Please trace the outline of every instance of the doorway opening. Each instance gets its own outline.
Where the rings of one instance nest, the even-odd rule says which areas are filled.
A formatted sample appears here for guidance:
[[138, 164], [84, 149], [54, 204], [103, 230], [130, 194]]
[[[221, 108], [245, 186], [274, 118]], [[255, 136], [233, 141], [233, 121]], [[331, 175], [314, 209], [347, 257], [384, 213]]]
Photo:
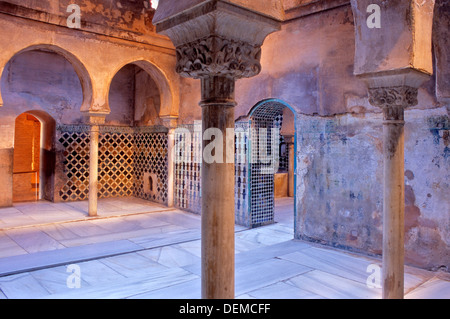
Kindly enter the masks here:
[[40, 197], [40, 160], [41, 124], [39, 120], [31, 114], [23, 113], [16, 118], [15, 125], [14, 151], [13, 174], [13, 202], [37, 201]]
[[53, 201], [53, 189], [55, 157], [55, 153], [53, 149], [53, 143], [55, 127], [55, 121], [46, 113], [42, 111], [30, 111], [21, 114], [16, 119], [15, 123], [14, 146], [13, 169], [13, 202], [24, 202], [37, 201], [41, 199]]
[[294, 227], [295, 211], [295, 155], [296, 151], [295, 112], [288, 104], [276, 99], [269, 99], [259, 103], [250, 111], [250, 126], [251, 130], [250, 147], [250, 206], [251, 226], [255, 227], [278, 222]]

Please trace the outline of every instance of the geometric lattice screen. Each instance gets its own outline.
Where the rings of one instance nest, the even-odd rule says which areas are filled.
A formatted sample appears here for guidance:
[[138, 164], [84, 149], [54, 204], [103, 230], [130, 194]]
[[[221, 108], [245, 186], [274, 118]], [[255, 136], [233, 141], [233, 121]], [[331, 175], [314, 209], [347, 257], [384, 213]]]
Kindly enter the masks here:
[[[175, 206], [181, 209], [196, 213], [201, 215], [201, 172], [202, 152], [201, 123], [196, 122], [194, 125], [185, 125], [179, 126], [175, 133], [175, 152], [177, 152], [175, 162], [175, 187], [174, 202]], [[235, 128], [235, 222], [240, 225], [249, 226], [250, 219], [248, 209], [248, 149], [249, 127], [247, 122], [237, 122]]]
[[284, 105], [277, 103], [267, 103], [262, 105], [252, 113], [250, 124], [251, 128], [250, 149], [250, 176], [249, 180], [250, 198], [250, 206], [251, 226], [257, 226], [274, 222], [274, 206], [275, 202], [274, 195], [274, 175], [279, 169], [280, 134]]
[[59, 138], [58, 140], [64, 149], [63, 156], [64, 172], [67, 177], [67, 179], [59, 192], [60, 198], [64, 201], [71, 201], [88, 199], [89, 187], [89, 147], [90, 142], [89, 133], [85, 132], [67, 131], [58, 131]]
[[[101, 126], [99, 137], [99, 190], [98, 194], [99, 198], [133, 196], [165, 204], [167, 200], [167, 133], [164, 128], [156, 127], [137, 128], [106, 126]], [[62, 201], [88, 200], [89, 186], [89, 149], [90, 145], [89, 126], [83, 125], [58, 125], [57, 130], [57, 140], [60, 144], [59, 148], [63, 148], [63, 161], [65, 176], [65, 180], [59, 192], [59, 196]], [[144, 187], [144, 179], [148, 176], [155, 178], [155, 187], [148, 190]]]
[[251, 227], [251, 221], [249, 209], [249, 148], [249, 126], [248, 122], [237, 122], [235, 125], [235, 224]]
[[[262, 106], [254, 112], [250, 122], [241, 121], [235, 123], [235, 223], [248, 227], [255, 227], [274, 222], [274, 171], [279, 167], [280, 159], [280, 143], [283, 141], [279, 134], [273, 134], [272, 128], [280, 129], [282, 125], [284, 105], [280, 104]], [[179, 126], [175, 133], [176, 152], [175, 175], [175, 186], [174, 203], [176, 207], [196, 213], [201, 215], [201, 124]], [[262, 154], [269, 162], [259, 160]], [[266, 129], [263, 134], [259, 134], [261, 129]], [[287, 162], [282, 164], [287, 166]]]
[[[133, 187], [134, 196], [145, 199], [165, 204], [168, 197], [168, 140], [167, 133], [151, 133], [142, 132], [134, 134], [134, 189]], [[152, 180], [152, 185], [146, 189], [146, 180], [151, 178], [154, 177], [154, 181]]]
[[98, 194], [98, 198], [121, 197], [131, 196], [133, 193], [133, 138], [133, 134], [129, 133], [118, 133], [104, 132], [99, 137], [99, 165]]
[[196, 122], [196, 124], [179, 126], [175, 132], [175, 147], [174, 172], [175, 176], [174, 183], [174, 205], [179, 208], [188, 211], [201, 215], [201, 167], [202, 157], [201, 122]]

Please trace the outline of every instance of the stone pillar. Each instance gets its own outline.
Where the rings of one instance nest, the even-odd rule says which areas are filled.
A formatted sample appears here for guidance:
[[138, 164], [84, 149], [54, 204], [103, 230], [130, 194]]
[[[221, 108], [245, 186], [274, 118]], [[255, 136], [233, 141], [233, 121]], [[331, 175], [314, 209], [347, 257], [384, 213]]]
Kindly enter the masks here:
[[384, 164], [384, 189], [383, 194], [384, 198], [383, 209], [383, 243], [382, 276], [383, 299], [403, 299], [404, 295], [404, 210], [405, 204], [404, 193], [404, 108], [417, 104], [417, 88], [401, 86], [397, 87], [381, 88], [369, 89], [370, 103], [374, 105], [382, 108], [384, 117], [383, 126]]
[[[234, 151], [229, 164], [225, 160], [228, 148], [234, 150], [234, 94], [235, 80], [254, 76], [261, 72], [261, 47], [267, 35], [280, 29], [277, 7], [264, 4], [260, 0], [248, 1], [228, 1], [223, 0], [209, 1], [187, 0], [183, 1], [161, 1], [153, 20], [158, 32], [168, 36], [175, 46], [177, 59], [176, 70], [181, 76], [200, 79], [202, 87], [202, 132], [210, 128], [218, 129], [222, 132], [224, 156], [222, 163], [206, 161], [203, 156], [202, 173], [202, 297], [210, 299], [227, 299], [234, 298], [234, 160]], [[204, 147], [211, 141], [204, 141]]]
[[[224, 155], [221, 162], [208, 163], [203, 157], [202, 167], [202, 297], [210, 299], [229, 299], [234, 298], [234, 248], [234, 223], [235, 219], [234, 212], [234, 155], [233, 162], [227, 163], [226, 159], [227, 141], [231, 139], [234, 143], [234, 79], [225, 77], [214, 76], [202, 79], [202, 100], [200, 104], [202, 108], [202, 135], [209, 128], [219, 129], [223, 135], [223, 145]], [[203, 140], [203, 149], [211, 141]], [[231, 138], [226, 134], [232, 134]]]
[[167, 207], [173, 207], [174, 205], [174, 159], [175, 153], [174, 155], [175, 139], [175, 130], [177, 126], [177, 117], [168, 117], [166, 118], [162, 118], [164, 126], [169, 127], [168, 138], [168, 164], [167, 162], [168, 168], [168, 188]]
[[98, 195], [98, 162], [99, 128], [99, 124], [103, 124], [105, 120], [105, 116], [91, 116], [89, 117], [91, 127], [90, 130], [90, 151], [89, 190], [88, 209], [88, 213], [90, 217], [94, 217], [98, 215], [98, 207], [97, 203]]
[[294, 136], [285, 136], [285, 141], [288, 153], [288, 196], [290, 197], [294, 197], [294, 163], [295, 159], [294, 148]]

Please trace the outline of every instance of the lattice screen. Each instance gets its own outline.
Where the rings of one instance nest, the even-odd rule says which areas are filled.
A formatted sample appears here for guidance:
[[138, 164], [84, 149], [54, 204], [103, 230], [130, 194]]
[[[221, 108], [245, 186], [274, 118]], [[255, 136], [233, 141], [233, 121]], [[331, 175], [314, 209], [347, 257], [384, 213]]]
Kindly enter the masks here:
[[254, 227], [274, 222], [274, 175], [277, 171], [279, 167], [279, 153], [280, 137], [279, 130], [281, 130], [283, 109], [286, 107], [280, 103], [270, 102], [262, 105], [252, 113], [250, 124], [251, 129], [250, 150], [250, 178], [249, 182], [250, 196], [250, 206], [251, 226]]
[[237, 122], [235, 126], [235, 220], [236, 224], [250, 227], [249, 202], [249, 189], [248, 185], [249, 181], [249, 156], [248, 152], [249, 138], [249, 126], [248, 122]]
[[[193, 125], [184, 125], [179, 127], [176, 131], [175, 136], [177, 157], [175, 163], [175, 194], [174, 199], [176, 207], [199, 214], [201, 214], [201, 168], [202, 154], [201, 123], [198, 122]], [[248, 206], [248, 147], [249, 129], [248, 122], [238, 122], [235, 128], [235, 209], [236, 223], [241, 225], [248, 226], [250, 221]]]
[[98, 198], [119, 197], [131, 196], [133, 192], [133, 134], [131, 133], [103, 132], [99, 137], [99, 171]]
[[[99, 198], [134, 196], [162, 203], [167, 203], [167, 133], [161, 127], [139, 128], [101, 126], [99, 138]], [[90, 127], [85, 125], [60, 125], [57, 129], [59, 148], [63, 149], [65, 180], [59, 192], [60, 200], [65, 201], [87, 200], [89, 191], [89, 154], [90, 140], [89, 133]], [[148, 192], [143, 189], [144, 176], [149, 173], [157, 177], [155, 190]]]
[[62, 131], [58, 129], [59, 141], [65, 151], [63, 151], [65, 174], [67, 179], [59, 192], [60, 200], [67, 201], [83, 200], [88, 199], [89, 187], [89, 148], [90, 142], [89, 133], [86, 133], [86, 128], [72, 126]]
[[192, 125], [185, 125], [181, 126], [176, 130], [175, 137], [175, 187], [174, 202], [175, 206], [185, 210], [199, 214], [201, 213], [201, 176], [202, 146], [201, 123], [197, 122]]
[[[134, 196], [145, 199], [165, 204], [167, 203], [168, 191], [168, 172], [167, 168], [168, 162], [168, 139], [166, 133], [155, 133], [139, 132], [134, 135], [134, 150], [135, 154], [134, 163]], [[146, 190], [144, 186], [144, 179], [147, 174], [153, 174], [156, 178], [155, 184], [156, 189]]]

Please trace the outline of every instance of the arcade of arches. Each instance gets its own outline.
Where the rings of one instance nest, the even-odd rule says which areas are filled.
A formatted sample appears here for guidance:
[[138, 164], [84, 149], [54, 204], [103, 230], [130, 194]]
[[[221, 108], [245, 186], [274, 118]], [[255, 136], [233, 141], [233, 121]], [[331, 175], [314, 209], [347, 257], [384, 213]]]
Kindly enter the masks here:
[[[67, 7], [70, 1], [54, 0], [39, 2], [10, 0], [0, 2], [0, 201], [0, 208], [14, 205], [18, 202], [44, 200], [54, 202], [89, 201], [88, 216], [97, 216], [97, 199], [131, 196], [202, 215], [205, 240], [220, 233], [226, 238], [231, 224], [260, 227], [274, 222], [274, 203], [276, 197], [293, 197], [294, 238], [379, 257], [388, 248], [383, 238], [389, 227], [405, 229], [398, 237], [405, 264], [431, 270], [450, 270], [450, 122], [449, 41], [450, 7], [447, 0], [405, 1], [358, 1], [354, 0], [310, 1], [283, 0], [269, 1], [187, 1], [184, 8], [178, 1], [160, 0], [156, 14], [147, 1], [82, 1], [80, 27], [67, 27]], [[204, 129], [215, 126], [224, 131], [224, 141], [232, 140], [224, 128], [235, 128], [235, 166], [202, 164], [202, 130], [200, 120]], [[198, 13], [194, 7], [207, 2], [223, 4], [206, 8], [214, 19], [228, 19], [234, 23], [219, 23], [224, 30], [208, 32], [195, 25]], [[202, 285], [203, 297], [225, 297], [233, 282], [210, 277]], [[381, 8], [381, 28], [368, 29], [366, 6], [377, 2]], [[264, 154], [277, 164], [277, 170], [263, 174], [268, 166], [254, 159]], [[224, 255], [218, 256], [209, 239], [202, 252], [219, 260], [235, 260]], [[402, 223], [385, 218], [391, 213], [386, 204], [398, 205]], [[176, 145], [187, 140], [189, 154], [175, 153]], [[234, 212], [230, 218], [210, 216], [207, 211]], [[250, 35], [240, 35], [234, 30], [247, 24]], [[397, 275], [400, 261], [385, 261]], [[212, 291], [211, 281], [224, 288], [222, 293]], [[225, 268], [215, 272], [224, 277], [235, 268]], [[385, 292], [384, 297], [399, 297], [397, 292]], [[220, 183], [229, 184], [230, 188], [221, 189]], [[277, 127], [279, 136], [269, 131]], [[204, 270], [204, 279], [212, 275]], [[218, 223], [220, 228], [207, 228]], [[200, 31], [189, 33], [190, 27]]]

